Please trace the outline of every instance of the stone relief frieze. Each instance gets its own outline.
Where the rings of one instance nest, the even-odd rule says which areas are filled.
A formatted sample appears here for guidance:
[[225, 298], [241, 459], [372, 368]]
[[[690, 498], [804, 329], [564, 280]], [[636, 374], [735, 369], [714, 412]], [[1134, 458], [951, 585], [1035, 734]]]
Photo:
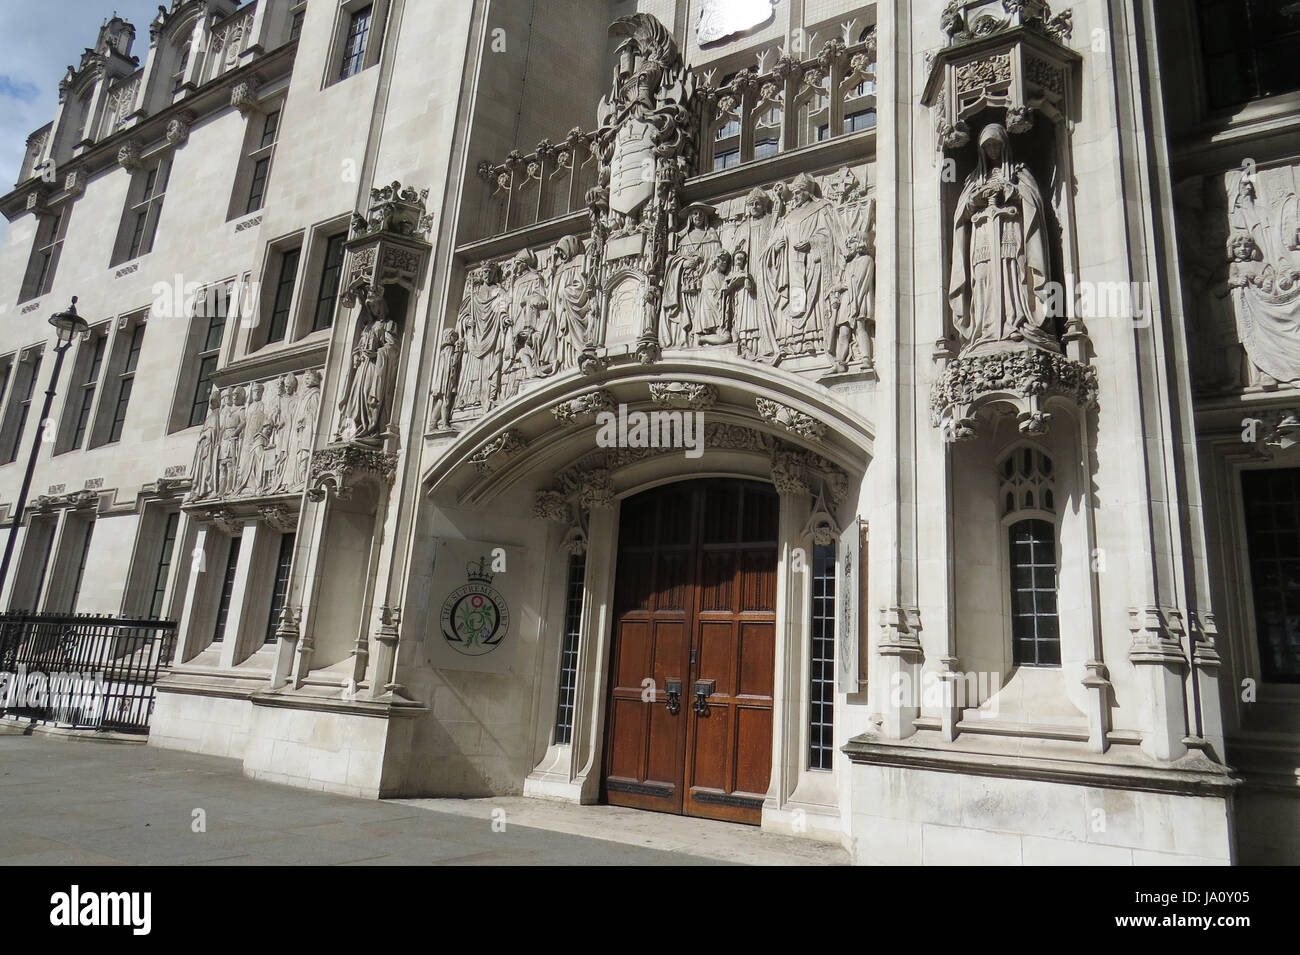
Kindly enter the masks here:
[[[872, 370], [875, 309], [874, 200], [853, 169], [846, 167], [820, 180], [805, 174], [718, 204], [695, 203], [682, 210], [682, 225], [669, 239], [653, 335], [658, 347], [697, 350], [723, 348], [744, 359], [824, 374], [865, 372]], [[486, 413], [541, 381], [572, 369], [589, 372], [602, 367], [600, 352], [620, 336], [631, 346], [637, 340], [646, 293], [626, 262], [613, 272], [597, 252], [631, 236], [624, 218], [621, 228], [583, 237], [567, 236], [548, 248], [522, 250], [505, 259], [480, 263], [469, 270], [454, 326], [443, 331], [430, 408], [430, 427], [438, 432]]]
[[1185, 300], [1193, 342], [1193, 382], [1199, 393], [1228, 393], [1267, 390], [1300, 384], [1300, 196], [1300, 176], [1295, 165], [1261, 169], [1254, 167], [1180, 184], [1176, 206], [1187, 293]]
[[186, 504], [273, 496], [303, 491], [309, 475], [314, 437], [321, 399], [321, 370], [309, 370], [212, 390], [209, 399], [209, 411], [201, 428], [190, 471], [191, 489], [185, 500]]

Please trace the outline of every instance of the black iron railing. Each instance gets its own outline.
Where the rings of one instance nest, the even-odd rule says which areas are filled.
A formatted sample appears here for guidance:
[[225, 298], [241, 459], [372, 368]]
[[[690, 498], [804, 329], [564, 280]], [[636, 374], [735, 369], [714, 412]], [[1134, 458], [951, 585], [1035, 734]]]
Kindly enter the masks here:
[[154, 685], [161, 669], [171, 664], [175, 648], [176, 622], [151, 619], [131, 619], [94, 615], [37, 614], [12, 612], [0, 614], [0, 716], [25, 718], [79, 728], [147, 733], [154, 702]]

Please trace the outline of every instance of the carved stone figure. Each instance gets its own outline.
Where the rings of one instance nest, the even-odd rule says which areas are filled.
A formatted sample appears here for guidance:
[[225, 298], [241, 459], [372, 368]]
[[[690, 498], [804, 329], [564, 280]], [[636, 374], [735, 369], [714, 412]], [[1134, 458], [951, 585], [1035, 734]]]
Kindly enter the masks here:
[[750, 273], [748, 250], [743, 246], [734, 253], [728, 288], [729, 303], [735, 332], [738, 356], [752, 359], [770, 361], [775, 358], [776, 350], [774, 330], [769, 320], [769, 315], [758, 299], [756, 282]]
[[724, 250], [718, 250], [701, 281], [697, 330], [694, 343], [701, 345], [722, 344], [730, 343], [733, 338], [733, 318], [731, 303], [732, 278], [729, 274], [733, 260], [731, 255]]
[[262, 483], [264, 468], [274, 431], [267, 408], [263, 402], [264, 384], [254, 383], [249, 388], [249, 398], [244, 411], [245, 438], [240, 456], [240, 463], [234, 493], [254, 493], [264, 490]]
[[321, 399], [321, 376], [317, 370], [309, 370], [303, 377], [302, 394], [295, 403], [287, 440], [287, 467], [292, 475], [290, 485], [294, 489], [301, 488], [307, 480], [311, 471], [312, 448]]
[[506, 342], [505, 369], [512, 393], [521, 380], [550, 375], [554, 369], [555, 341], [554, 321], [550, 311], [546, 282], [538, 267], [536, 255], [530, 250], [522, 250], [511, 261], [508, 322], [509, 334]]
[[844, 245], [839, 218], [832, 203], [821, 197], [817, 183], [808, 174], [801, 174], [790, 184], [791, 205], [777, 223], [763, 250], [762, 265], [764, 296], [774, 320], [778, 349], [786, 355], [798, 355], [830, 350], [833, 327], [833, 305], [830, 299], [832, 284], [841, 266]]
[[1238, 338], [1254, 371], [1250, 383], [1267, 387], [1300, 380], [1300, 198], [1289, 190], [1279, 201], [1269, 202], [1252, 174], [1247, 172], [1238, 179], [1228, 212], [1231, 231], [1228, 246], [1229, 263], [1227, 285], [1233, 304]]
[[566, 236], [557, 243], [552, 253], [550, 268], [549, 298], [557, 342], [555, 358], [557, 368], [575, 367], [582, 352], [594, 344], [592, 335], [593, 311], [596, 303], [594, 289], [586, 269], [585, 254], [580, 240], [575, 236]]
[[268, 488], [277, 489], [289, 489], [292, 469], [289, 460], [291, 429], [298, 400], [297, 394], [298, 382], [294, 374], [286, 374], [278, 381], [278, 399], [272, 412], [272, 418], [275, 429], [275, 445], [270, 468], [265, 483]]
[[339, 404], [340, 420], [335, 440], [374, 444], [381, 444], [389, 423], [396, 373], [396, 365], [400, 344], [397, 323], [389, 317], [383, 289], [373, 286], [368, 289], [364, 300], [360, 334], [352, 353], [352, 362], [343, 396]]
[[455, 407], [463, 353], [463, 344], [456, 329], [446, 329], [442, 336], [439, 352], [439, 370], [434, 392], [433, 404], [430, 411], [431, 426], [436, 430], [450, 429], [452, 413]]
[[231, 496], [237, 486], [238, 473], [245, 423], [244, 407], [246, 400], [246, 392], [241, 386], [222, 392], [221, 399], [218, 462], [218, 492], [220, 496]]
[[490, 409], [500, 396], [503, 352], [508, 322], [508, 302], [500, 285], [501, 272], [497, 265], [490, 263], [471, 272], [458, 318], [457, 330], [465, 351], [457, 393], [457, 407]]
[[715, 223], [715, 209], [705, 203], [694, 203], [686, 209], [687, 223], [685, 232], [667, 263], [663, 298], [664, 336], [663, 344], [668, 347], [686, 347], [691, 344], [692, 334], [701, 327], [701, 286], [704, 275], [723, 248]]
[[1006, 343], [1022, 343], [1057, 352], [1060, 346], [1051, 328], [1046, 303], [1049, 257], [1043, 199], [1034, 177], [1024, 165], [1013, 161], [1009, 135], [1001, 125], [992, 122], [981, 132], [978, 143], [978, 166], [967, 178], [958, 198], [953, 230], [953, 252], [948, 294], [955, 328], [961, 339], [963, 355], [1007, 347]]
[[208, 399], [209, 410], [200, 431], [191, 469], [192, 485], [191, 494], [197, 499], [215, 494], [217, 488], [217, 467], [220, 439], [221, 393], [213, 388]]
[[860, 234], [849, 236], [846, 262], [838, 289], [832, 357], [835, 372], [847, 372], [851, 361], [859, 361], [869, 366], [873, 360], [871, 332], [874, 321], [875, 262], [870, 239]]

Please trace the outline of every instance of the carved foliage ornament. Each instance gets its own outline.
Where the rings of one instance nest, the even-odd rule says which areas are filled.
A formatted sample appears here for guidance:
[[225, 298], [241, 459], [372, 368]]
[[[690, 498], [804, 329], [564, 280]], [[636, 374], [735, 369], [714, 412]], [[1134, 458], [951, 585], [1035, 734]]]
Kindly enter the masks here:
[[307, 494], [312, 501], [321, 501], [331, 494], [341, 500], [347, 500], [355, 488], [364, 484], [386, 487], [392, 483], [396, 473], [397, 455], [372, 448], [349, 444], [334, 444], [313, 453], [311, 460], [311, 471]]

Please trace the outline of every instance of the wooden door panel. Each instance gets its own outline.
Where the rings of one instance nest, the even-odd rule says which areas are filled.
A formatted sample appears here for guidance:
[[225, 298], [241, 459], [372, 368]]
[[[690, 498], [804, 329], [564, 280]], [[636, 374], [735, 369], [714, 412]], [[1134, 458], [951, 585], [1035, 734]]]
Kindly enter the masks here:
[[739, 635], [738, 643], [739, 679], [735, 694], [742, 697], [765, 699], [770, 704], [773, 696], [775, 655], [775, 629], [773, 623], [764, 621], [740, 621], [738, 625]]
[[737, 755], [733, 791], [761, 798], [767, 793], [771, 775], [772, 707], [746, 706], [735, 707], [736, 720], [735, 751]]
[[[753, 483], [718, 479], [668, 486], [624, 502], [621, 516], [604, 778], [607, 800], [615, 804], [758, 824], [770, 776], [775, 619], [777, 498], [771, 488]], [[672, 714], [665, 699], [670, 680], [681, 682], [680, 710]], [[659, 695], [654, 704], [641, 701], [642, 680], [652, 677]], [[712, 690], [696, 712], [695, 682], [712, 681]]]

